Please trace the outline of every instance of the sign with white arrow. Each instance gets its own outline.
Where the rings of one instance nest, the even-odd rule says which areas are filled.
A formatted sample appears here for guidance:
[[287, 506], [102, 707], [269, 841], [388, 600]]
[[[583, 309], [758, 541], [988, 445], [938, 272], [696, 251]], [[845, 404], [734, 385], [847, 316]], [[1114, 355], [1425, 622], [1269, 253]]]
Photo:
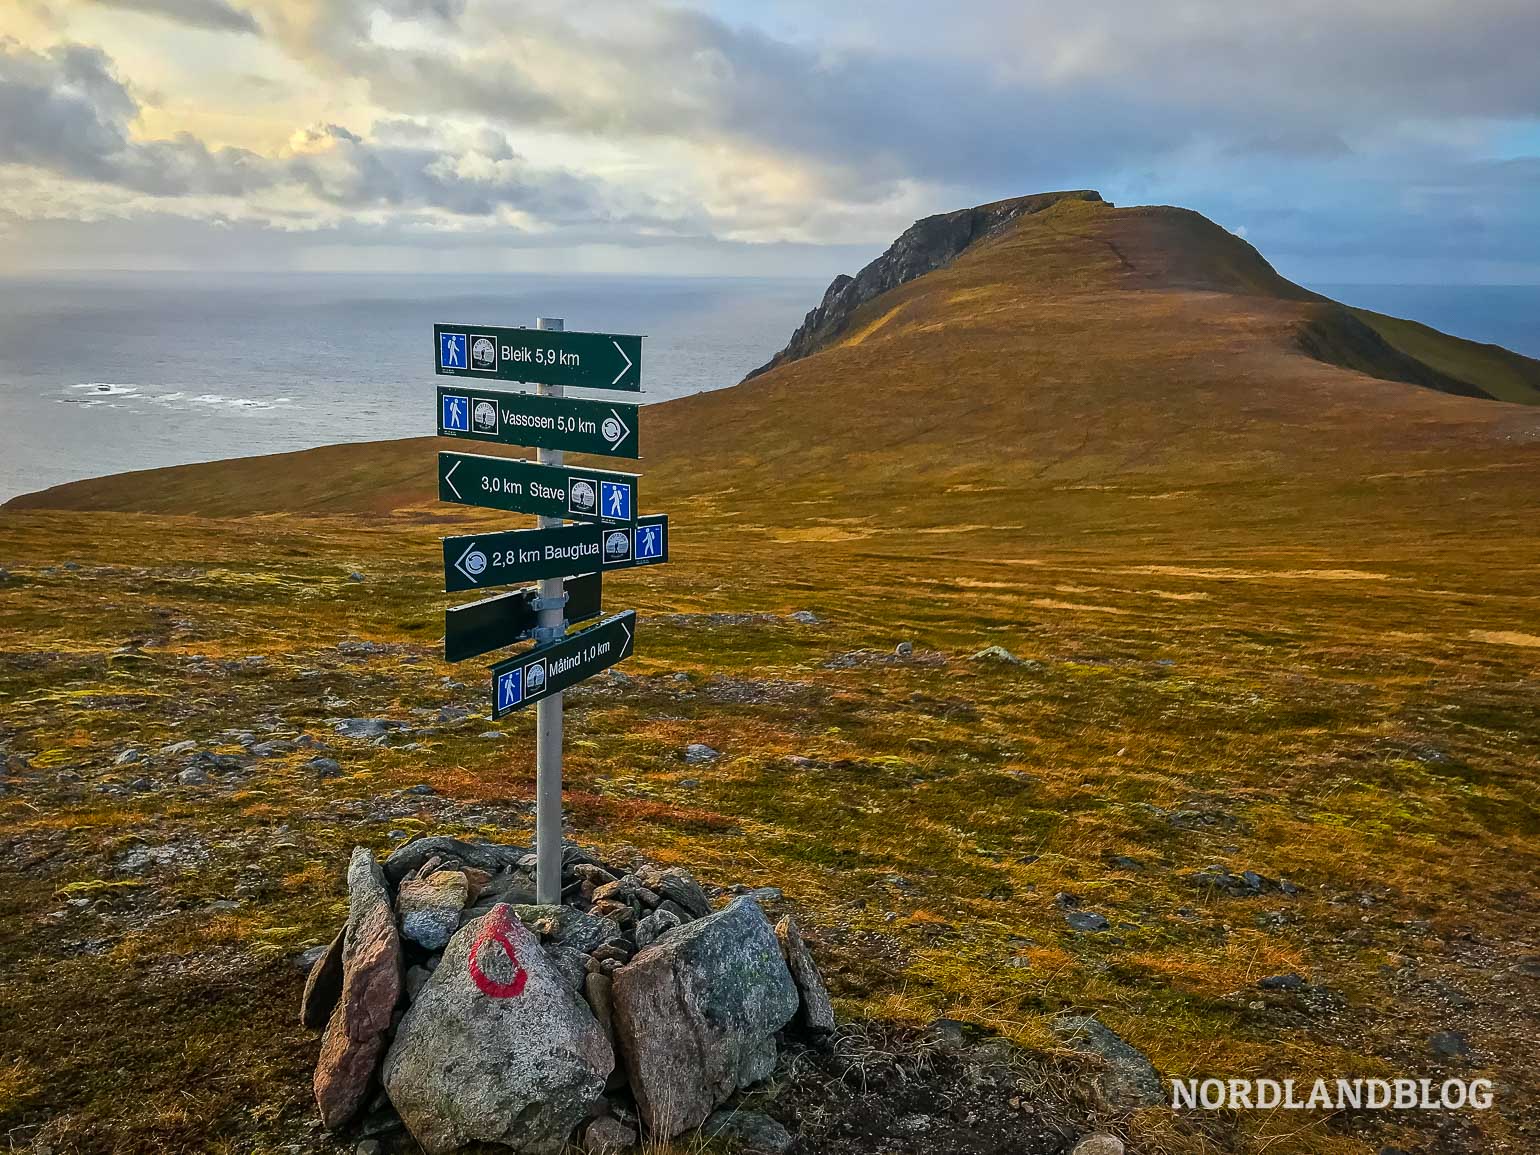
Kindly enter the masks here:
[[445, 590], [449, 593], [571, 575], [630, 568], [668, 561], [668, 516], [648, 514], [631, 526], [587, 523], [442, 538]]
[[586, 454], [638, 458], [638, 406], [634, 404], [440, 386], [438, 390], [438, 432], [441, 436], [578, 452]]
[[438, 456], [439, 500], [458, 504], [575, 520], [630, 524], [636, 521], [638, 474], [541, 464], [516, 459], [442, 451]]
[[[445, 610], [445, 662], [457, 662], [530, 639], [539, 622], [538, 587], [527, 587]], [[597, 573], [569, 579], [563, 588], [567, 599], [562, 616], [570, 624], [597, 618], [601, 611], [602, 575]]]
[[612, 389], [636, 392], [641, 388], [641, 336], [544, 329], [505, 328], [492, 326], [439, 324], [434, 326], [434, 365], [438, 374], [592, 389]]
[[492, 717], [498, 718], [595, 675], [631, 655], [635, 643], [636, 611], [626, 611], [549, 645], [539, 647], [491, 667]]

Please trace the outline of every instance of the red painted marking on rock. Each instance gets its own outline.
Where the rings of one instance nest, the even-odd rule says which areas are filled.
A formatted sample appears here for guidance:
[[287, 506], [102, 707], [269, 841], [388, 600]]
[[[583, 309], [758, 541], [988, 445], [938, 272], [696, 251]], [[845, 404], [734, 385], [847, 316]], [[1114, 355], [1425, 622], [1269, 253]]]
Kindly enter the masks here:
[[[480, 990], [491, 997], [502, 998], [515, 997], [521, 994], [527, 981], [527, 973], [519, 963], [514, 945], [507, 933], [512, 929], [508, 908], [498, 904], [486, 918], [483, 927], [473, 942], [468, 955], [468, 972]], [[512, 981], [504, 982], [487, 975], [480, 965], [479, 956], [484, 947], [494, 942], [501, 946], [514, 970]]]

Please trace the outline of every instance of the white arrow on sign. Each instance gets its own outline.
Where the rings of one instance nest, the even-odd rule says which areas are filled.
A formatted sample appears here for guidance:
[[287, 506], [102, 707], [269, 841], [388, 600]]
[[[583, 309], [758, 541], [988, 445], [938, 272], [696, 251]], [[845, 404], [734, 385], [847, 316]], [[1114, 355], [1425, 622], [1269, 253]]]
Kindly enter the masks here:
[[618, 343], [612, 339], [612, 343], [625, 361], [625, 365], [616, 376], [612, 382], [612, 386], [618, 383], [621, 378], [629, 371], [633, 364]]
[[620, 432], [611, 439], [609, 443], [612, 449], [616, 447], [632, 432], [616, 411], [612, 408], [611, 413], [612, 417], [619, 427]]
[[629, 649], [632, 643], [632, 634], [622, 621], [620, 624], [623, 631], [626, 635], [627, 640], [621, 653], [625, 654]]
[[457, 499], [463, 499], [461, 494], [451, 481], [452, 475], [461, 463], [459, 460], [455, 460], [451, 467], [444, 476], [444, 481], [454, 493]]
[[468, 579], [474, 581], [487, 569], [487, 556], [477, 548], [477, 544], [473, 541], [455, 564], [457, 569], [466, 575]]

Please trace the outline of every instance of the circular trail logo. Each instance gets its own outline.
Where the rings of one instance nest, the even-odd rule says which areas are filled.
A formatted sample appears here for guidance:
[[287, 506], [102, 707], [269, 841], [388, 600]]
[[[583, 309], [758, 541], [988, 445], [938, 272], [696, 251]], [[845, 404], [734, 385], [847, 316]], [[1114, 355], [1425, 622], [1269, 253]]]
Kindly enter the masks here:
[[[506, 906], [499, 904], [486, 916], [482, 928], [472, 943], [468, 956], [467, 969], [474, 983], [483, 993], [495, 998], [517, 997], [523, 992], [528, 976], [524, 968], [519, 964], [516, 949], [509, 935], [513, 929], [510, 912]], [[484, 966], [482, 956], [490, 944], [498, 945], [506, 959], [499, 959], [495, 953], [488, 957]], [[512, 976], [505, 980], [487, 972], [487, 966], [500, 973], [508, 973]]]

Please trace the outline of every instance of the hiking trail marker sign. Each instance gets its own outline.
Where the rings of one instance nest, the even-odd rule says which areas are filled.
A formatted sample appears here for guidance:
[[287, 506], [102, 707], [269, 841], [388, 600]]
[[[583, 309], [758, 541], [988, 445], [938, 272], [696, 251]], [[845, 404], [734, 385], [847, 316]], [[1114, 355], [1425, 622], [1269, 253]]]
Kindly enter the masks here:
[[441, 386], [438, 390], [439, 413], [438, 432], [442, 436], [478, 441], [571, 451], [594, 455], [638, 459], [638, 405], [632, 404]]
[[640, 517], [634, 526], [608, 526], [590, 523], [442, 538], [445, 590], [451, 592], [514, 584], [518, 582], [629, 568], [667, 561], [668, 518], [665, 514]]
[[[639, 516], [638, 474], [565, 465], [564, 452], [633, 459], [639, 457], [639, 412], [636, 404], [564, 397], [564, 387], [637, 392], [641, 386], [641, 336], [566, 331], [560, 319], [541, 318], [534, 329], [442, 324], [434, 326], [435, 373], [463, 379], [437, 388], [437, 432], [447, 438], [536, 448], [535, 461], [450, 451], [438, 453], [438, 497], [444, 502], [538, 516], [537, 528], [448, 537], [442, 541], [446, 593], [533, 581], [539, 583], [445, 611], [445, 659], [457, 662], [530, 639], [534, 647], [490, 667], [491, 716], [499, 719], [532, 703], [536, 705], [536, 901], [559, 904], [561, 890], [563, 690], [607, 669], [633, 653], [637, 628], [635, 611], [623, 611], [569, 635], [567, 626], [600, 616], [604, 572], [667, 562], [669, 525], [665, 515]], [[538, 393], [512, 392], [490, 387], [501, 380], [538, 385]]]
[[513, 512], [531, 513], [550, 518], [625, 523], [635, 522], [637, 474], [561, 466], [517, 459], [443, 451], [439, 455], [439, 497], [441, 501]]
[[641, 388], [642, 337], [634, 335], [468, 325], [434, 325], [435, 370], [437, 374], [578, 388], [637, 391]]
[[497, 718], [547, 697], [603, 671], [632, 654], [636, 630], [635, 611], [625, 611], [549, 645], [538, 647], [524, 654], [492, 666], [493, 700], [493, 717]]

